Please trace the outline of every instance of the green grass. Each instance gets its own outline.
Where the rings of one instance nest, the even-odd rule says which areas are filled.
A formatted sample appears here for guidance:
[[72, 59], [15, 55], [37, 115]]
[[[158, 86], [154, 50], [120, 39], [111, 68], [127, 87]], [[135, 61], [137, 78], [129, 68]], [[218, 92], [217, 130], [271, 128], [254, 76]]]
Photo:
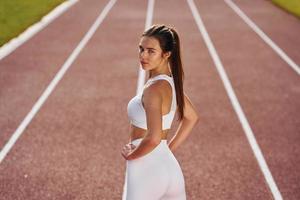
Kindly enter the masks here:
[[291, 13], [300, 18], [300, 0], [272, 0], [272, 2], [286, 10]]
[[0, 47], [11, 39], [17, 36], [33, 24], [37, 22], [45, 15], [53, 9], [58, 5], [66, 0], [0, 0]]

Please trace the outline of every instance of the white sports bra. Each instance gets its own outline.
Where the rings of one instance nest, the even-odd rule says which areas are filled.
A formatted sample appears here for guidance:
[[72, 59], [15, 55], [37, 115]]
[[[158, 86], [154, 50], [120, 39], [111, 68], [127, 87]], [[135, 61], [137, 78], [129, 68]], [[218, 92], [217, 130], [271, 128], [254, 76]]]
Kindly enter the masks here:
[[[146, 114], [143, 106], [141, 100], [143, 94], [143, 90], [140, 92], [130, 100], [127, 106], [127, 113], [131, 124], [132, 124], [137, 127], [148, 130], [147, 129], [147, 127]], [[173, 77], [171, 77], [165, 74], [161, 74], [149, 79], [145, 84], [143, 89], [149, 84], [157, 80], [167, 80], [170, 84], [172, 88], [172, 100], [170, 112], [162, 116], [162, 130], [168, 129], [171, 127], [173, 119], [175, 115], [177, 106], [176, 99], [176, 94], [174, 82]]]

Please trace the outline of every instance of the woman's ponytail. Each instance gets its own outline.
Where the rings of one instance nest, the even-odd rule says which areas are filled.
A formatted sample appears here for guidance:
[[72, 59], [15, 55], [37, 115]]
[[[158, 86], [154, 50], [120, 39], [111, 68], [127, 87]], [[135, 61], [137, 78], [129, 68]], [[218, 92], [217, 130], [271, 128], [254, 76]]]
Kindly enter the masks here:
[[176, 93], [177, 108], [178, 108], [179, 115], [178, 119], [181, 121], [183, 119], [184, 115], [184, 96], [183, 87], [184, 73], [182, 65], [180, 47], [180, 42], [179, 37], [175, 29], [173, 28], [168, 27], [162, 24], [163, 25], [154, 25], [152, 26], [142, 34], [142, 36], [153, 37], [157, 39], [163, 52], [171, 52], [171, 56], [169, 58], [169, 62], [171, 69], [172, 74], [174, 81]]
[[171, 33], [172, 31], [173, 41], [173, 47], [170, 58], [170, 63], [173, 77], [175, 85], [176, 93], [176, 97], [178, 108], [179, 116], [179, 120], [182, 120], [184, 115], [184, 96], [183, 89], [184, 73], [182, 65], [180, 47], [180, 40], [176, 31], [172, 28], [170, 28]]

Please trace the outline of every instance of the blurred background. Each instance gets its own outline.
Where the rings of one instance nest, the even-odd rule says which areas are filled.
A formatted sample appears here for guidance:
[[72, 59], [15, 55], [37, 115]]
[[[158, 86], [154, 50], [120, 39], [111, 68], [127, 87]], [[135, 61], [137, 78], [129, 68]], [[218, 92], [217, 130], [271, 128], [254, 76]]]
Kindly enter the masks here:
[[[25, 30], [31, 25], [37, 22], [45, 15], [58, 5], [66, 0], [5, 0], [1, 0], [0, 3], [0, 47], [11, 39], [17, 36]], [[300, 18], [300, 0], [270, 0], [271, 2], [290, 13]]]

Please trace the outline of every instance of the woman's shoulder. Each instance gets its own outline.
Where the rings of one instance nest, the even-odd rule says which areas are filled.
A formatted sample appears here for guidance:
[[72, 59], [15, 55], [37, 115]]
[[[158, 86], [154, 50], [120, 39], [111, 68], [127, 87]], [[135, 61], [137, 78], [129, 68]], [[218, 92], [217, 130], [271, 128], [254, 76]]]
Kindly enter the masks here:
[[169, 95], [169, 92], [171, 95], [172, 90], [170, 84], [165, 81], [161, 80], [157, 80], [145, 88], [144, 89], [142, 97], [143, 106], [144, 104], [149, 105], [161, 105], [164, 98], [165, 95]]
[[148, 85], [147, 86], [144, 90], [144, 94], [153, 95], [162, 95], [166, 93], [166, 90], [172, 90], [170, 83], [166, 80], [164, 79], [160, 79], [152, 82]]

